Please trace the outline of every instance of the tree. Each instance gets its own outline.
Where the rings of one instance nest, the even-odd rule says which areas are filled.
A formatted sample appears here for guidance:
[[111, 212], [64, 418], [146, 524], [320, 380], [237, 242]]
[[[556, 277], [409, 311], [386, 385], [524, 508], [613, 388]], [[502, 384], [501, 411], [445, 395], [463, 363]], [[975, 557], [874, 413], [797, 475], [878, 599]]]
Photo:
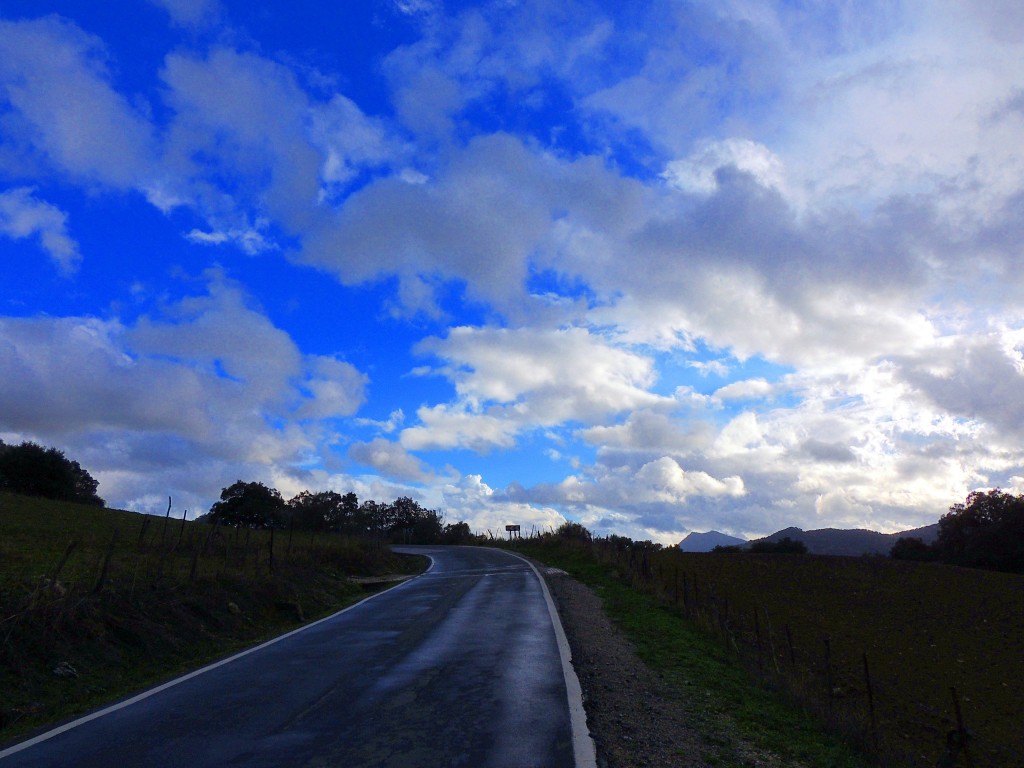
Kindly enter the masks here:
[[358, 496], [353, 492], [348, 492], [341, 497], [340, 518], [337, 522], [335, 530], [352, 530], [356, 525], [359, 508]]
[[382, 505], [371, 499], [363, 501], [358, 508], [354, 517], [354, 529], [361, 533], [379, 533], [383, 531], [382, 526], [386, 511], [382, 508], [387, 505]]
[[917, 537], [900, 537], [890, 550], [890, 556], [894, 559], [914, 561], [926, 561], [935, 559], [935, 553], [932, 548], [921, 539]]
[[1024, 573], [1024, 496], [1013, 496], [998, 489], [986, 492], [976, 491], [969, 494], [965, 503], [955, 504], [939, 521], [939, 533], [933, 548], [938, 558], [952, 564]]
[[441, 543], [448, 544], [468, 544], [473, 542], [475, 538], [471, 531], [470, 526], [463, 520], [458, 522], [445, 525], [441, 535]]
[[98, 482], [77, 462], [67, 458], [63, 452], [55, 448], [45, 448], [33, 442], [26, 441], [15, 447], [0, 443], [0, 488], [12, 492], [105, 507], [105, 501], [97, 495]]
[[237, 527], [260, 528], [278, 528], [283, 527], [286, 505], [279, 491], [268, 487], [259, 482], [244, 482], [240, 480], [226, 488], [222, 489], [220, 500], [211, 506], [209, 521]]
[[344, 497], [336, 492], [332, 491], [325, 491], [314, 493], [303, 491], [288, 502], [291, 518], [291, 523], [295, 528], [307, 530], [339, 530], [343, 528], [345, 523]]

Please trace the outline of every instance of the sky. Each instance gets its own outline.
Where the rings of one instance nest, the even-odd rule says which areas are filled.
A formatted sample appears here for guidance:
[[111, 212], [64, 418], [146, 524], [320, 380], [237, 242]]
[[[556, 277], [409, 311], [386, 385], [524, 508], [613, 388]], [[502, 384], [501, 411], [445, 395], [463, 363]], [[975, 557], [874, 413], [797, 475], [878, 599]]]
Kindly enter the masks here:
[[0, 440], [55, 445], [90, 471], [109, 506], [155, 513], [173, 505], [200, 515], [237, 479], [265, 482], [289, 498], [303, 490], [334, 490], [383, 501], [406, 495], [482, 532], [517, 522], [525, 533], [579, 521], [592, 531], [672, 544], [691, 531], [717, 530], [750, 538], [790, 526], [902, 530], [930, 524], [976, 488], [1024, 492], [1024, 9], [1017, 0], [680, 0], [631, 3], [566, 0], [368, 0], [354, 4], [306, 0], [0, 0]]

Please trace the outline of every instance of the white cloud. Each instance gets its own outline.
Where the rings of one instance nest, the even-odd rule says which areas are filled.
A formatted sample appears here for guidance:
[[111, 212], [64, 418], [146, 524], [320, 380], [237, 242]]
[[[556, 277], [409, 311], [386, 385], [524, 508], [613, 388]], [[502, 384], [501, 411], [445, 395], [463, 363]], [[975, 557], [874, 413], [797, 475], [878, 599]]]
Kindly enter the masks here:
[[458, 406], [452, 407], [443, 404], [430, 407], [424, 406], [417, 410], [419, 425], [403, 429], [400, 436], [401, 444], [411, 450], [443, 450], [463, 447], [482, 452], [497, 448], [510, 448], [515, 445], [515, 436], [520, 426], [515, 421], [498, 417], [485, 413], [475, 413]]
[[685, 160], [673, 160], [668, 163], [662, 175], [670, 185], [686, 192], [703, 195], [715, 193], [719, 185], [717, 174], [722, 168], [732, 168], [751, 175], [761, 186], [786, 192], [785, 174], [782, 161], [765, 146], [748, 139], [731, 138], [716, 142], [705, 142]]
[[679, 455], [687, 454], [708, 442], [707, 434], [701, 434], [700, 426], [671, 414], [648, 410], [634, 410], [623, 423], [609, 426], [594, 426], [580, 431], [580, 436], [591, 445], [611, 450], [669, 452]]
[[947, 339], [940, 347], [929, 350], [927, 354], [895, 358], [898, 378], [908, 383], [941, 410], [952, 415], [986, 422], [995, 432], [1018, 437], [1024, 433], [1024, 356], [1024, 335], [1018, 331], [1005, 336], [994, 335]]
[[153, 133], [144, 115], [112, 86], [103, 42], [55, 15], [36, 20], [18, 21], [0, 20], [0, 96], [10, 109], [4, 128], [3, 143], [39, 156], [48, 164], [82, 182], [98, 182], [122, 189], [143, 184], [152, 172], [155, 155]]
[[762, 399], [771, 395], [776, 388], [763, 378], [737, 381], [720, 388], [714, 392], [713, 397], [718, 400], [739, 400]]
[[[341, 94], [335, 94], [328, 104], [312, 108], [310, 136], [324, 157], [320, 176], [326, 187], [321, 197], [330, 199], [334, 190], [342, 189], [363, 170], [385, 167], [402, 158], [408, 151], [393, 137], [383, 121], [367, 117], [354, 102]], [[409, 178], [416, 178], [416, 172], [408, 169]]]
[[556, 529], [567, 520], [562, 514], [551, 507], [521, 503], [497, 493], [481, 479], [480, 475], [471, 474], [461, 478], [457, 483], [446, 484], [443, 488], [443, 501], [446, 520], [450, 522], [462, 520], [468, 523], [474, 532], [485, 534], [489, 531], [493, 536], [500, 537], [505, 535], [505, 525], [519, 524], [523, 535]]
[[633, 478], [637, 485], [635, 502], [653, 501], [658, 502], [683, 503], [689, 496], [696, 495], [713, 497], [725, 495], [730, 496], [742, 496], [745, 491], [742, 479], [736, 475], [719, 480], [702, 471], [688, 472], [670, 457], [663, 457], [652, 462], [643, 465]]
[[404, 411], [400, 408], [391, 412], [387, 420], [383, 421], [363, 418], [355, 419], [355, 423], [360, 426], [366, 426], [375, 428], [386, 434], [391, 434], [404, 423], [405, 417]]
[[450, 330], [447, 338], [422, 341], [417, 349], [422, 354], [429, 353], [451, 362], [442, 371], [454, 382], [459, 396], [474, 404], [490, 402], [514, 403], [527, 396], [542, 404], [531, 406], [541, 418], [559, 422], [567, 420], [590, 420], [607, 414], [658, 403], [662, 399], [648, 391], [656, 379], [651, 359], [610, 344], [580, 328], [551, 331], [458, 327]]
[[303, 355], [289, 336], [250, 306], [238, 287], [213, 273], [208, 293], [169, 304], [157, 318], [145, 317], [132, 324], [89, 317], [0, 319], [0, 422], [20, 438], [78, 447], [83, 465], [96, 470], [101, 495], [115, 502], [149, 497], [155, 483], [161, 490], [207, 500], [235, 476], [258, 479], [295, 472], [309, 457], [328, 452], [319, 420], [352, 414], [364, 400], [366, 377], [346, 362], [330, 357]]
[[220, 12], [220, 5], [218, 0], [148, 0], [153, 4], [163, 8], [168, 13], [175, 24], [186, 27], [199, 27], [208, 25], [215, 22]]
[[22, 187], [0, 193], [0, 234], [15, 239], [37, 237], [41, 246], [55, 263], [62, 274], [69, 275], [76, 270], [81, 259], [78, 244], [69, 236], [66, 225], [67, 215], [57, 207], [35, 197], [33, 189]]
[[418, 344], [419, 354], [430, 353], [448, 362], [438, 370], [455, 383], [457, 403], [419, 409], [420, 425], [403, 430], [402, 442], [409, 447], [510, 447], [520, 431], [569, 422], [595, 423], [613, 414], [672, 402], [649, 391], [655, 380], [651, 359], [612, 345], [580, 328], [551, 331], [456, 327], [444, 339], [430, 338]]
[[245, 229], [230, 229], [226, 231], [216, 231], [208, 232], [197, 229], [190, 230], [185, 236], [187, 240], [196, 244], [213, 246], [234, 243], [244, 252], [250, 255], [256, 255], [265, 251], [278, 249], [276, 244], [268, 240], [258, 230], [251, 228]]
[[305, 419], [324, 419], [353, 415], [366, 401], [365, 388], [369, 381], [368, 377], [351, 364], [333, 357], [316, 355], [318, 356], [306, 356], [307, 377], [302, 386], [309, 393], [309, 397], [298, 410], [296, 416]]
[[356, 283], [395, 273], [402, 279], [407, 300], [436, 283], [436, 278], [464, 280], [471, 299], [483, 301], [512, 312], [521, 313], [527, 270], [525, 258], [543, 239], [556, 201], [546, 186], [552, 162], [527, 151], [521, 143], [506, 135], [473, 140], [465, 150], [453, 152], [427, 183], [410, 183], [397, 176], [381, 177], [349, 196], [331, 218], [318, 222], [305, 239], [300, 260], [328, 270], [347, 283]]
[[354, 443], [348, 450], [349, 457], [376, 470], [386, 477], [404, 481], [427, 482], [433, 478], [433, 474], [421, 460], [406, 451], [402, 445], [382, 438], [376, 438], [369, 443]]

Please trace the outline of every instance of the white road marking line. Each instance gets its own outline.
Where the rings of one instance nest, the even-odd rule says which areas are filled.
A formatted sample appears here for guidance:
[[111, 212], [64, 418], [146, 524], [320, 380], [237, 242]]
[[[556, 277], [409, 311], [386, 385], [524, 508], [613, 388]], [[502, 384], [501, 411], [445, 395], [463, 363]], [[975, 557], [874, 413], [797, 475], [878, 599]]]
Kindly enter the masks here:
[[[303, 626], [251, 648], [174, 679], [115, 704], [89, 714], [0, 751], [0, 760], [84, 724], [134, 704], [181, 683], [239, 659], [334, 618], [354, 609], [375, 598], [402, 588], [422, 576], [421, 574], [389, 589], [375, 593], [354, 604], [324, 618]], [[429, 573], [435, 563], [431, 557], [431, 565], [424, 573]]]
[[596, 748], [587, 726], [581, 687], [571, 660], [571, 650], [556, 608], [545, 581], [535, 566], [524, 557], [514, 552], [508, 552], [524, 561], [533, 571], [540, 583], [556, 635], [567, 692], [575, 764], [576, 768], [596, 768]]

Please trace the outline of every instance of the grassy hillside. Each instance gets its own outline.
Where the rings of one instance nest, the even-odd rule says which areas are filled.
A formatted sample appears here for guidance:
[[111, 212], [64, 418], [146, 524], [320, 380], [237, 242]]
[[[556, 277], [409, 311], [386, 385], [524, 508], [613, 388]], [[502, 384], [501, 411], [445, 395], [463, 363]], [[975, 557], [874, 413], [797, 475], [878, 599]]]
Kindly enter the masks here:
[[367, 589], [349, 578], [423, 570], [426, 559], [393, 556], [387, 548], [360, 540], [331, 535], [294, 534], [235, 530], [120, 511], [0, 493], [0, 744], [22, 736], [37, 727], [73, 715], [326, 614], [366, 597]]
[[[533, 550], [542, 559], [569, 548], [582, 553], [606, 571], [705, 632], [748, 668], [753, 678], [779, 690], [866, 749], [880, 755], [886, 765], [905, 766], [965, 765], [1024, 766], [1024, 731], [1021, 727], [1020, 701], [1024, 700], [1024, 576], [886, 559], [742, 554], [691, 554], [670, 550], [642, 555], [579, 542], [554, 542]], [[954, 689], [968, 737], [967, 754], [960, 748]]]

